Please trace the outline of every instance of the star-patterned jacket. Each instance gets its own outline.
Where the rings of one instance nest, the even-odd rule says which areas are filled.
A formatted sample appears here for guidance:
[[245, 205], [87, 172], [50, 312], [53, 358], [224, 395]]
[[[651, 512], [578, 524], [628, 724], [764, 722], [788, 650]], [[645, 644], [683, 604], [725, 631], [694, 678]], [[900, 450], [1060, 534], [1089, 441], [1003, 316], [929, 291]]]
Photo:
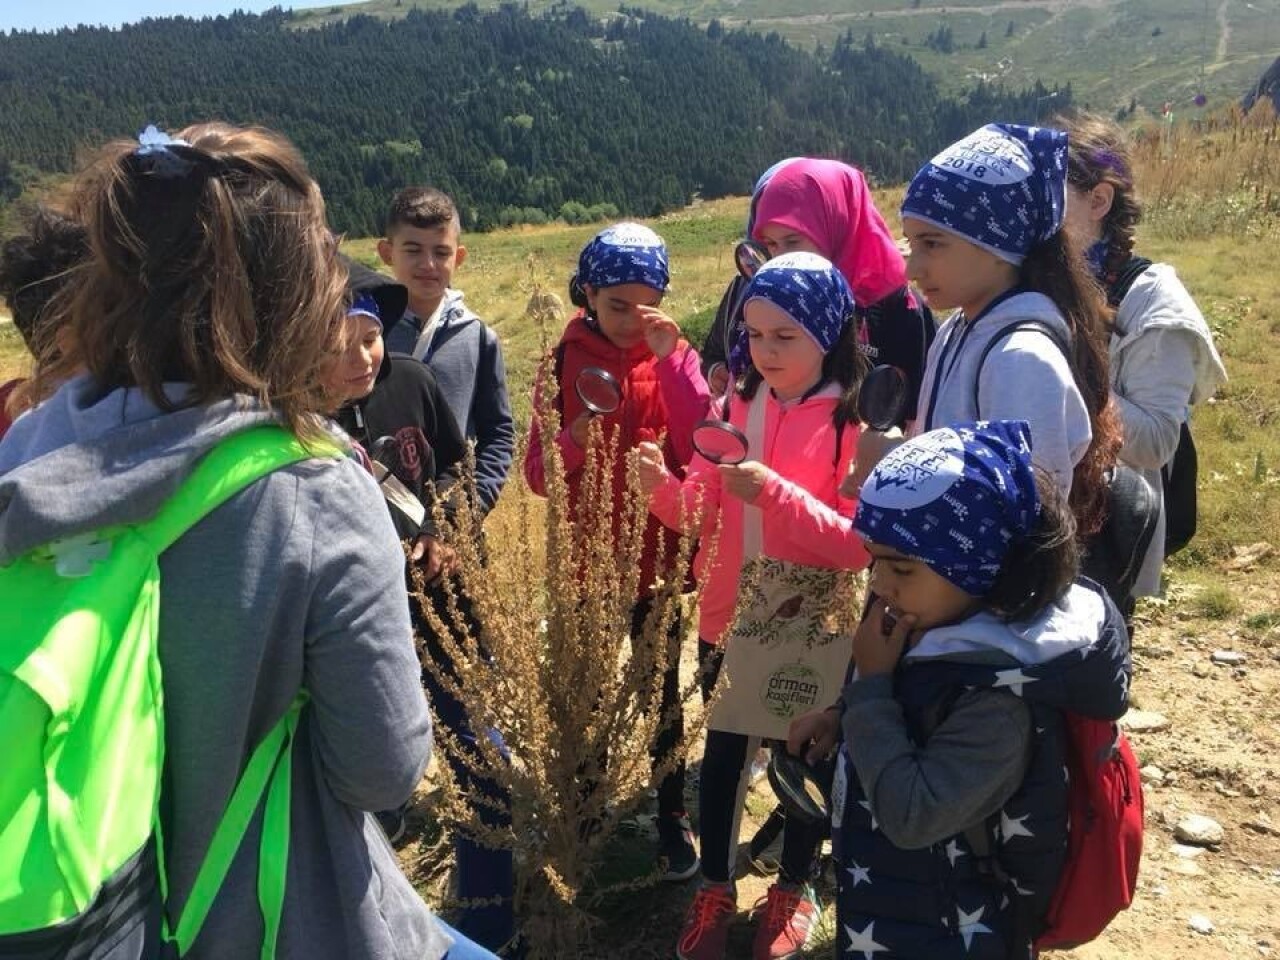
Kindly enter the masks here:
[[832, 805], [838, 876], [839, 957], [861, 960], [1028, 959], [1067, 856], [1067, 789], [1063, 710], [1103, 719], [1117, 719], [1126, 708], [1131, 669], [1128, 636], [1118, 611], [1097, 585], [1082, 578], [1059, 601], [1029, 621], [1011, 624], [983, 612], [956, 625], [930, 630], [904, 658], [895, 675], [856, 680], [845, 689], [844, 732]]

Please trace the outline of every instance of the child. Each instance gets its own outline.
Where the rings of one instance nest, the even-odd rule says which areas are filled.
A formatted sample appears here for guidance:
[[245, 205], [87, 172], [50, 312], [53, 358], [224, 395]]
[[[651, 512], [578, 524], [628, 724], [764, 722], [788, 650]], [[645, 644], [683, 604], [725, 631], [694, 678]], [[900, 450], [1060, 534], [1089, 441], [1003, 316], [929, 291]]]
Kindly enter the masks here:
[[481, 509], [492, 509], [505, 482], [513, 457], [515, 431], [508, 398], [502, 349], [497, 334], [464, 305], [462, 292], [450, 287], [455, 271], [465, 261], [467, 250], [460, 242], [460, 218], [452, 200], [438, 190], [414, 187], [399, 191], [392, 201], [386, 224], [386, 237], [378, 243], [379, 256], [410, 293], [406, 321], [393, 328], [385, 346], [391, 352], [408, 354], [430, 366], [465, 437], [475, 443], [475, 480]]
[[347, 433], [369, 452], [380, 438], [391, 437], [393, 449], [378, 458], [425, 510], [420, 520], [411, 504], [408, 513], [389, 500], [393, 522], [402, 540], [415, 540], [413, 561], [425, 564], [431, 581], [440, 573], [447, 551], [437, 538], [430, 504], [438, 497], [445, 500], [458, 479], [458, 469], [466, 455], [466, 443], [434, 376], [426, 365], [384, 351], [385, 336], [402, 317], [407, 299], [407, 288], [345, 257], [351, 301], [344, 324], [343, 349], [323, 378], [328, 395], [340, 405], [333, 416]]
[[[42, 205], [35, 212], [27, 225], [27, 233], [11, 238], [0, 253], [0, 297], [9, 309], [14, 324], [32, 354], [38, 356], [46, 351], [59, 349], [58, 339], [65, 339], [65, 333], [40, 327], [53, 299], [66, 286], [74, 268], [83, 261], [87, 251], [85, 232], [81, 225]], [[15, 378], [0, 386], [0, 437], [4, 436], [15, 416], [29, 405], [20, 390], [25, 380]]]
[[[677, 471], [692, 458], [692, 427], [707, 414], [710, 394], [700, 371], [698, 353], [681, 338], [678, 325], [658, 308], [669, 283], [668, 255], [663, 240], [650, 229], [636, 223], [618, 223], [600, 232], [583, 248], [572, 286], [580, 310], [572, 317], [555, 350], [555, 371], [561, 388], [554, 402], [563, 427], [552, 441], [559, 447], [573, 500], [580, 496], [589, 426], [593, 416], [575, 392], [576, 377], [587, 366], [609, 371], [621, 386], [621, 406], [601, 418], [606, 435], [615, 434], [619, 452], [666, 434], [664, 447], [655, 454]], [[658, 787], [659, 860], [664, 864], [664, 879], [676, 881], [689, 879], [699, 867], [684, 806], [685, 769], [682, 762]], [[659, 524], [652, 520], [645, 529], [640, 578], [641, 591], [632, 614], [632, 636], [639, 635], [651, 606], [654, 580], [669, 566], [678, 544], [675, 538], [666, 538], [666, 555], [658, 555]], [[534, 419], [524, 467], [532, 491], [545, 497], [544, 442], [539, 421]], [[662, 712], [678, 708], [678, 664], [672, 664], [664, 676]], [[654, 749], [659, 762], [680, 739], [679, 720], [667, 727]], [[620, 505], [626, 489], [625, 462], [620, 454], [614, 465], [615, 504]], [[671, 625], [672, 637], [683, 634], [678, 616]]]
[[[992, 123], [944, 150], [912, 179], [902, 205], [903, 229], [911, 246], [908, 271], [932, 308], [957, 310], [943, 325], [930, 352], [921, 390], [917, 433], [953, 423], [1015, 415], [1031, 424], [1036, 462], [1050, 473], [1070, 500], [1082, 538], [1094, 534], [1102, 524], [1106, 492], [1105, 473], [1112, 466], [1119, 443], [1119, 423], [1109, 396], [1103, 336], [1107, 319], [1105, 306], [1080, 257], [1062, 233], [1067, 136], [1059, 130]], [[876, 458], [859, 453], [859, 471], [868, 471]], [[1018, 327], [1033, 321], [1044, 329]]]
[[[386, 483], [381, 484], [400, 540], [411, 540], [410, 562], [420, 565], [430, 586], [451, 573], [452, 552], [437, 532], [431, 508], [437, 498], [443, 499], [446, 514], [466, 451], [465, 442], [430, 368], [412, 358], [384, 353], [383, 338], [404, 313], [407, 294], [405, 287], [348, 259], [350, 304], [345, 322], [344, 349], [323, 377], [330, 396], [343, 403], [334, 416], [345, 431], [389, 469], [403, 494], [388, 493]], [[514, 876], [511, 850], [487, 848], [459, 831], [453, 836], [459, 901], [492, 901], [484, 906], [464, 906], [453, 921], [457, 930], [481, 945], [497, 951], [514, 936]], [[437, 682], [430, 669], [421, 671], [435, 716], [469, 749], [477, 740], [464, 705]], [[508, 809], [510, 800], [493, 782], [475, 778], [461, 758], [449, 756], [452, 771], [464, 795], [481, 794]], [[414, 601], [409, 608], [414, 628], [425, 644], [425, 655], [443, 663], [444, 654]], [[393, 844], [405, 833], [405, 806], [377, 812], [379, 821]], [[509, 824], [509, 817], [487, 805], [475, 805], [485, 823], [496, 828]], [[429, 597], [447, 623], [449, 618], [442, 591], [430, 590]], [[391, 437], [391, 450], [373, 451], [376, 440]], [[458, 599], [468, 618], [473, 613], [465, 596]], [[502, 748], [497, 731], [486, 732]]]
[[908, 376], [909, 398], [900, 427], [912, 422], [928, 349], [936, 333], [931, 313], [909, 292], [903, 256], [876, 206], [862, 171], [841, 162], [827, 159], [793, 158], [775, 167], [753, 197], [750, 236], [772, 256], [795, 251], [814, 252], [834, 262], [851, 287], [863, 327], [862, 349], [872, 364], [898, 365]]
[[1107, 290], [1116, 314], [1110, 337], [1111, 386], [1123, 427], [1123, 443], [1118, 457], [1143, 474], [1162, 504], [1153, 538], [1135, 584], [1134, 596], [1158, 595], [1166, 540], [1166, 522], [1162, 475], [1179, 448], [1191, 406], [1211, 396], [1227, 377], [1204, 317], [1169, 264], [1152, 264], [1133, 254], [1134, 232], [1141, 217], [1125, 135], [1113, 122], [1085, 114], [1070, 122], [1065, 229], [1083, 250], [1093, 275]]
[[[350, 458], [319, 458], [276, 470], [225, 501], [161, 555], [158, 636], [165, 710], [164, 781], [159, 809], [170, 903], [186, 904], [224, 807], [254, 748], [305, 688], [309, 696], [295, 733], [280, 954], [315, 959], [485, 957], [431, 916], [367, 812], [397, 806], [418, 786], [429, 758], [432, 733], [405, 601], [402, 550], [368, 473]], [[174, 140], [151, 128], [136, 142], [112, 142], [76, 182], [72, 214], [86, 229], [90, 254], [61, 302], [70, 334], [65, 351], [41, 360], [35, 385], [60, 384], [55, 393], [15, 423], [0, 445], [0, 564], [50, 541], [151, 518], [205, 454], [227, 437], [263, 424], [280, 424], [304, 440], [334, 442], [322, 416], [329, 404], [319, 379], [335, 348], [345, 306], [345, 272], [337, 262], [320, 192], [295, 147], [271, 131], [212, 123], [188, 127]], [[255, 957], [264, 952], [257, 857], [236, 856], [187, 958]], [[153, 900], [130, 890], [100, 911], [95, 930], [109, 929], [112, 955], [158, 956], [143, 915]], [[261, 810], [254, 812], [249, 837], [264, 830]]]
[[[703, 587], [699, 624], [699, 663], [704, 665], [707, 695], [718, 673], [723, 638], [733, 619], [743, 558], [744, 510], [748, 504], [761, 511], [763, 555], [816, 567], [860, 569], [868, 560], [849, 522], [856, 502], [839, 496], [837, 489], [857, 445], [855, 392], [864, 364], [857, 350], [854, 298], [842, 274], [828, 261], [812, 253], [791, 253], [766, 262], [746, 288], [743, 327], [730, 359], [745, 372], [728, 402], [728, 420], [742, 430], [754, 405], [763, 404], [762, 448], [770, 452], [766, 460], [716, 466], [696, 456], [683, 484], [672, 474], [653, 445], [642, 447], [641, 483], [651, 494], [651, 510], [669, 526], [678, 529], [698, 502], [704, 507], [703, 545], [694, 567]], [[724, 956], [727, 933], [736, 905], [733, 865], [742, 799], [759, 739], [712, 729], [708, 732], [700, 782], [700, 824], [703, 883], [691, 906], [676, 951], [681, 960], [719, 960]], [[819, 913], [810, 880], [815, 856], [824, 831], [788, 821], [785, 829], [780, 879], [768, 891], [753, 950], [757, 960], [795, 956], [803, 947]], [[716, 542], [713, 567], [707, 567], [706, 545]]]
[[1057, 484], [1031, 463], [1031, 435], [1026, 422], [1000, 421], [944, 428], [915, 437], [884, 458], [864, 485], [854, 524], [873, 556], [872, 588], [878, 599], [854, 638], [855, 675], [835, 709], [808, 714], [792, 723], [789, 750], [823, 756], [843, 728], [832, 806], [838, 885], [838, 956], [853, 959], [871, 955], [916, 960], [1029, 958], [1065, 860], [1068, 828], [1062, 709], [1101, 719], [1116, 719], [1126, 710], [1130, 674], [1127, 635], [1117, 609], [1094, 583], [1075, 579], [1077, 558], [1072, 519]]

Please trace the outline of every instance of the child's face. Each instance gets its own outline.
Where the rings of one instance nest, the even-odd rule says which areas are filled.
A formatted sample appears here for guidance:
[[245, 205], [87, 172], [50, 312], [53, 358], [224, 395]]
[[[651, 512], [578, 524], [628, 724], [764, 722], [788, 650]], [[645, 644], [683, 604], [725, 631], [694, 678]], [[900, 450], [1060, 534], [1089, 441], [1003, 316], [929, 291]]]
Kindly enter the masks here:
[[430, 227], [419, 227], [403, 224], [397, 225], [392, 231], [390, 237], [379, 242], [378, 251], [382, 261], [391, 268], [396, 280], [407, 287], [411, 306], [418, 312], [426, 308], [434, 309], [452, 282], [455, 271], [465, 260], [466, 248], [460, 244], [458, 226], [452, 222]]
[[866, 545], [874, 561], [871, 570], [870, 589], [886, 602], [896, 616], [910, 614], [916, 617], [915, 630], [920, 631], [962, 620], [978, 610], [978, 600], [938, 574], [921, 561], [908, 558], [895, 550], [867, 541]]
[[381, 323], [363, 313], [344, 317], [339, 343], [344, 345], [322, 374], [322, 382], [326, 393], [338, 407], [367, 396], [373, 389], [384, 355]]
[[782, 309], [764, 299], [751, 299], [745, 305], [743, 313], [752, 364], [780, 400], [787, 401], [801, 396], [816, 384], [821, 377], [824, 354], [811, 337]]
[[628, 350], [645, 340], [646, 319], [639, 307], [656, 307], [662, 302], [662, 293], [644, 284], [630, 283], [607, 287], [595, 288], [588, 284], [584, 287], [589, 306], [598, 320], [601, 331], [618, 348]]
[[765, 248], [771, 258], [793, 252], [806, 252], [829, 258], [830, 253], [821, 249], [805, 234], [779, 223], [768, 223], [755, 229], [756, 238]]
[[920, 290], [933, 310], [963, 309], [967, 318], [973, 318], [994, 298], [1017, 283], [1018, 271], [1015, 266], [955, 234], [913, 217], [904, 217], [903, 229], [911, 248], [907, 261], [908, 275]]

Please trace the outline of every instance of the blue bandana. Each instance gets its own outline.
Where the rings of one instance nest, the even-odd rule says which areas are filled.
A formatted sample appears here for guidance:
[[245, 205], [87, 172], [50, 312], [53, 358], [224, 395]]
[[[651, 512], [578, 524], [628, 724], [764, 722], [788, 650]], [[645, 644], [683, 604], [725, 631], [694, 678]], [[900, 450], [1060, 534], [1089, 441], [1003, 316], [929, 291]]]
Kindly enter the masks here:
[[371, 294], [365, 292], [355, 293], [346, 316], [361, 315], [371, 317], [383, 325], [378, 302]]
[[[744, 305], [755, 299], [765, 300], [780, 308], [808, 334], [824, 354], [830, 351], [855, 315], [855, 303], [846, 279], [832, 263], [816, 253], [799, 252], [784, 254], [763, 264], [748, 285], [741, 299]], [[749, 340], [745, 324], [739, 324], [729, 359], [729, 369], [737, 377], [750, 365]]]
[[1085, 252], [1085, 259], [1094, 277], [1099, 280], [1105, 280], [1105, 269], [1107, 257], [1110, 251], [1109, 239], [1105, 236], [1091, 245]]
[[918, 172], [907, 189], [901, 211], [903, 217], [913, 217], [960, 236], [1018, 266], [1032, 247], [1053, 237], [1063, 225], [1068, 139], [1066, 133], [1055, 129], [1007, 124], [989, 124], [943, 150]]
[[918, 560], [968, 594], [983, 597], [994, 585], [1011, 543], [1030, 535], [1039, 517], [1040, 504], [1031, 463], [1031, 436], [1027, 422], [1006, 420], [966, 424], [935, 430], [912, 438], [882, 459], [862, 486], [853, 526], [865, 539]]
[[598, 289], [632, 283], [641, 284], [663, 293], [669, 285], [669, 271], [667, 250], [661, 238], [650, 228], [636, 223], [624, 222], [609, 227], [598, 234], [585, 246], [580, 255], [577, 280]]

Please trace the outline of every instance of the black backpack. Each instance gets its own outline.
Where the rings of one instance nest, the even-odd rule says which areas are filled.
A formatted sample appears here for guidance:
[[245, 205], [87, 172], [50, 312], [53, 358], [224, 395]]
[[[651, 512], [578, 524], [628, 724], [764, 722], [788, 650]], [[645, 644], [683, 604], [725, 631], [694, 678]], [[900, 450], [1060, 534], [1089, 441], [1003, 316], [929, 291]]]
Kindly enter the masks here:
[[[1162, 481], [1166, 523], [1164, 556], [1168, 557], [1183, 549], [1194, 536], [1197, 524], [1197, 498], [1198, 456], [1188, 423], [1184, 422], [1180, 429], [1179, 441], [1172, 458], [1162, 469]], [[1153, 263], [1149, 259], [1134, 255], [1116, 275], [1108, 278], [1107, 296], [1110, 306], [1117, 310], [1134, 282]]]
[[[1103, 587], [1116, 605], [1127, 617], [1133, 606], [1132, 591], [1155, 531], [1159, 513], [1159, 505], [1151, 486], [1139, 472], [1117, 461], [1107, 479], [1106, 517], [1102, 527], [1085, 545], [1080, 572]], [[1035, 320], [1017, 320], [1004, 325], [988, 342], [980, 355], [974, 379], [973, 405], [981, 420], [978, 392], [981, 369], [990, 353], [998, 343], [1019, 330], [1031, 330], [1046, 336], [1059, 350], [1072, 367], [1070, 348], [1054, 327]]]

